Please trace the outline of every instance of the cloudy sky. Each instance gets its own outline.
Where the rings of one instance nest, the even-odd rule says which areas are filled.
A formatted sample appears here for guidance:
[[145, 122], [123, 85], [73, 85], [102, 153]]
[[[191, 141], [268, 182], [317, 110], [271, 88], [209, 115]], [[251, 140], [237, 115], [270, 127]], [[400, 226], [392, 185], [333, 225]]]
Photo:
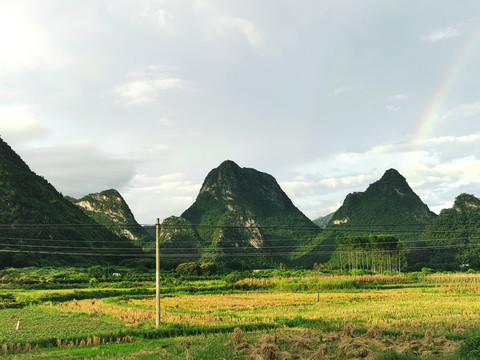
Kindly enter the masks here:
[[0, 0], [0, 134], [37, 174], [44, 176], [63, 194], [77, 197], [111, 188], [120, 190], [140, 223], [153, 223], [155, 219], [181, 214], [195, 199], [207, 173], [226, 159], [273, 175], [300, 210], [313, 219], [336, 210], [349, 192], [363, 191], [389, 168], [396, 168], [434, 212], [451, 205], [456, 196], [464, 192], [480, 196], [480, 6], [479, 0], [296, 0], [95, 0], [75, 1], [53, 0]]

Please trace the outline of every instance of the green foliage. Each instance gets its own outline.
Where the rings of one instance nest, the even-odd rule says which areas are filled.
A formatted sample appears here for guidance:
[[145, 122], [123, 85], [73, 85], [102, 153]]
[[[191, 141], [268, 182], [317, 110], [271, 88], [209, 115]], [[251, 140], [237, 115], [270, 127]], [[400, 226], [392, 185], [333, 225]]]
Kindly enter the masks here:
[[388, 351], [375, 358], [375, 360], [419, 360], [423, 358], [414, 354], [409, 353], [399, 354], [397, 352], [393, 351]]
[[424, 267], [421, 270], [421, 272], [424, 274], [431, 274], [435, 273], [435, 270], [430, 268]]
[[477, 337], [472, 337], [467, 339], [464, 341], [464, 345], [460, 348], [458, 352], [462, 359], [469, 360], [480, 360], [480, 337], [476, 336]]
[[212, 263], [202, 263], [200, 264], [201, 274], [204, 275], [211, 275], [216, 274], [218, 270], [216, 264]]
[[[177, 259], [183, 262], [188, 259], [192, 260], [196, 260], [200, 259], [203, 243], [194, 226], [184, 218], [172, 216], [162, 222], [159, 236], [160, 246], [160, 253], [163, 255], [169, 255], [169, 259]], [[186, 254], [186, 256], [182, 258], [182, 254]], [[183, 250], [178, 250], [179, 247]]]
[[365, 232], [380, 234], [388, 233], [393, 235], [406, 244], [406, 256], [409, 264], [416, 265], [426, 261], [427, 252], [423, 252], [407, 248], [422, 244], [418, 240], [426, 225], [430, 224], [436, 217], [414, 192], [410, 187], [403, 176], [393, 169], [386, 171], [382, 178], [369, 186], [365, 192], [350, 193], [345, 199], [343, 205], [337, 210], [327, 226], [327, 231], [334, 240], [337, 235], [344, 237], [348, 235], [357, 236], [363, 236]]
[[224, 276], [224, 281], [229, 284], [233, 284], [240, 280], [247, 278], [249, 275], [249, 273], [234, 271]]
[[475, 269], [480, 269], [480, 250], [478, 246], [480, 242], [480, 199], [468, 194], [461, 194], [456, 199], [452, 208], [442, 210], [438, 217], [427, 227], [421, 237], [424, 244], [439, 247], [428, 252], [431, 255], [424, 265], [442, 271], [456, 271], [467, 267]]
[[96, 265], [88, 268], [88, 276], [91, 278], [101, 279], [102, 278], [106, 275], [105, 272], [105, 270], [100, 265]]
[[331, 264], [337, 268], [352, 271], [385, 272], [400, 272], [402, 268], [406, 266], [405, 249], [402, 242], [396, 236], [390, 235], [379, 235], [357, 236], [350, 235], [345, 237], [338, 236], [336, 240], [337, 244], [337, 248], [330, 261]]
[[128, 205], [118, 191], [111, 189], [98, 193], [90, 194], [78, 200], [70, 197], [65, 197], [70, 201], [80, 207], [83, 212], [97, 223], [105, 226], [116, 235], [120, 237], [128, 236], [133, 243], [144, 247], [154, 242], [155, 239], [141, 226], [136, 221]]
[[318, 218], [314, 220], [313, 219], [313, 223], [317, 225], [318, 226], [323, 228], [327, 226], [331, 218], [333, 217], [334, 213], [330, 213], [330, 214], [323, 217]]
[[[67, 200], [50, 184], [43, 178], [33, 173], [23, 161], [4, 141], [0, 139], [0, 224], [9, 226], [2, 228], [3, 245], [0, 250], [5, 251], [0, 258], [0, 266], [5, 267], [14, 266], [18, 267], [34, 265], [38, 266], [53, 265], [86, 265], [93, 262], [104, 263], [118, 261], [122, 258], [97, 257], [94, 261], [91, 257], [82, 256], [81, 253], [92, 251], [99, 253], [112, 246], [108, 243], [115, 242], [118, 247], [134, 249], [130, 242], [113, 234], [105, 228], [101, 227], [78, 208]], [[78, 251], [80, 255], [58, 255], [70, 247], [68, 253]], [[19, 247], [18, 239], [22, 239], [22, 247]], [[34, 252], [27, 254], [21, 253], [26, 250]]]
[[[131, 268], [140, 269], [144, 272], [144, 269], [153, 270], [156, 266], [156, 262], [155, 258], [129, 258], [131, 259], [126, 259], [120, 262], [119, 265]], [[165, 265], [166, 261], [162, 259], [161, 265]], [[163, 266], [160, 268], [165, 269]], [[175, 264], [175, 268], [177, 265], [179, 264]]]
[[177, 274], [186, 276], [191, 275], [200, 275], [201, 273], [201, 268], [199, 264], [194, 262], [191, 262], [187, 263], [183, 263], [177, 266], [176, 270]]
[[[276, 266], [280, 263], [291, 264], [304, 253], [298, 250], [313, 240], [320, 230], [303, 214], [295, 207], [273, 177], [253, 169], [241, 168], [232, 161], [226, 161], [207, 175], [200, 192], [194, 204], [181, 215], [191, 223], [207, 225], [198, 228], [198, 233], [204, 244], [202, 261], [214, 262], [221, 266], [233, 269], [255, 269]], [[296, 264], [310, 265], [311, 258], [301, 258]], [[223, 257], [226, 252], [240, 255], [235, 257]], [[288, 247], [290, 254], [286, 256], [285, 251]]]

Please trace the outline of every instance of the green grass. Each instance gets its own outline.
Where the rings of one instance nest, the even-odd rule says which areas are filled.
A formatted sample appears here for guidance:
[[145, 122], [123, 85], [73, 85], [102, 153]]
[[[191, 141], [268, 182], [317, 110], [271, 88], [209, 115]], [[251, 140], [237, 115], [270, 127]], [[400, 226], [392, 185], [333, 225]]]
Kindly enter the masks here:
[[[480, 277], [450, 274], [407, 276], [329, 276], [313, 272], [291, 272], [288, 277], [256, 275], [233, 283], [220, 279], [175, 279], [164, 284], [162, 291], [162, 326], [154, 330], [152, 319], [133, 323], [120, 320], [116, 313], [132, 312], [142, 318], [153, 309], [153, 284], [148, 282], [139, 283], [140, 287], [128, 288], [40, 289], [20, 289], [0, 287], [0, 305], [15, 303], [22, 308], [0, 308], [0, 358], [3, 354], [1, 344], [9, 344], [6, 351], [13, 352], [19, 343], [24, 351], [26, 343], [31, 347], [39, 345], [40, 351], [13, 355], [17, 358], [63, 358], [68, 353], [70, 358], [141, 359], [184, 359], [188, 357], [195, 359], [245, 359], [242, 353], [226, 345], [236, 327], [242, 329], [252, 347], [258, 346], [263, 333], [274, 333], [286, 337], [291, 334], [308, 330], [313, 331], [318, 339], [329, 333], [340, 334], [349, 323], [355, 323], [355, 336], [361, 338], [373, 325], [380, 325], [384, 335], [396, 339], [406, 330], [411, 331], [411, 340], [422, 340], [427, 330], [431, 330], [435, 338], [445, 336], [451, 341], [468, 341], [461, 354], [446, 355], [444, 359], [480, 359], [475, 357], [480, 350], [480, 340], [471, 339], [480, 329]], [[420, 353], [397, 353], [393, 351], [378, 351], [379, 360], [402, 360], [419, 359]], [[98, 304], [108, 305], [98, 310], [75, 310], [80, 303], [90, 306], [91, 300]], [[281, 349], [295, 353], [296, 345], [290, 342]], [[96, 346], [82, 347], [89, 340], [96, 336]], [[334, 356], [339, 346], [338, 341], [330, 350], [329, 356]], [[112, 342], [133, 341], [133, 343], [112, 344]], [[312, 353], [298, 353], [305, 359]], [[254, 284], [260, 290], [252, 290], [249, 284]], [[20, 330], [14, 330], [19, 317]], [[318, 341], [309, 347], [318, 347]]]
[[[0, 343], [19, 343], [23, 344], [28, 343], [34, 345], [38, 344], [42, 347], [52, 346], [56, 345], [57, 339], [67, 340], [84, 339], [91, 335], [102, 336], [125, 333], [126, 327], [121, 322], [104, 317], [90, 316], [85, 314], [65, 313], [43, 307], [34, 306], [21, 309], [7, 309], [1, 310], [0, 323]], [[20, 319], [20, 329], [16, 330], [17, 319]]]
[[147, 360], [170, 359], [175, 360], [179, 359], [184, 360], [189, 356], [193, 359], [197, 360], [226, 359], [244, 359], [244, 357], [236, 353], [235, 349], [231, 346], [224, 345], [230, 340], [231, 335], [229, 334], [211, 334], [196, 336], [170, 338], [154, 340], [144, 340], [132, 343], [112, 344], [81, 348], [54, 348], [44, 349], [40, 352], [24, 353], [10, 355], [16, 359], [33, 359], [37, 358], [60, 359], [132, 359]]

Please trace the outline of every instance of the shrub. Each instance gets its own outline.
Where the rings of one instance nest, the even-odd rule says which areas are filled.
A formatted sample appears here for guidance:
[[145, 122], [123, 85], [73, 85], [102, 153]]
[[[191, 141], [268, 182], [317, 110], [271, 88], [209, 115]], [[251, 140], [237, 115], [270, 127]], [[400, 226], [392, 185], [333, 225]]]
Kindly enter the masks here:
[[98, 287], [99, 285], [99, 283], [97, 279], [93, 277], [93, 279], [92, 277], [89, 281], [89, 286], [92, 287]]
[[103, 278], [105, 276], [105, 272], [103, 268], [99, 265], [95, 266], [92, 266], [88, 268], [88, 277], [92, 278], [99, 279]]
[[435, 273], [435, 270], [431, 269], [432, 268], [423, 267], [421, 270], [422, 273], [425, 274], [431, 274]]
[[202, 276], [203, 275], [212, 275], [217, 273], [217, 266], [213, 263], [202, 263], [200, 266]]
[[194, 262], [191, 262], [187, 263], [183, 263], [178, 265], [176, 269], [177, 274], [182, 276], [195, 275], [200, 275], [201, 273], [201, 268], [199, 264]]
[[236, 282], [245, 278], [246, 278], [247, 275], [240, 272], [235, 272], [237, 271], [233, 272], [232, 272], [224, 277], [224, 279], [227, 283], [232, 284], [236, 283]]

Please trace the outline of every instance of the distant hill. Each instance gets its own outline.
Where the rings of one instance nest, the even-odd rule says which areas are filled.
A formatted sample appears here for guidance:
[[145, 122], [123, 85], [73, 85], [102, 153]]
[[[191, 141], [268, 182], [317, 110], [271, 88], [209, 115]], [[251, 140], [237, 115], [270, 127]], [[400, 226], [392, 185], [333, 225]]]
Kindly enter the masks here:
[[135, 220], [134, 216], [125, 200], [117, 190], [111, 189], [96, 193], [90, 194], [79, 199], [75, 199], [71, 197], [65, 197], [70, 201], [81, 208], [87, 215], [119, 236], [123, 236], [127, 238], [137, 245], [146, 246], [156, 240]]
[[[388, 169], [379, 180], [373, 183], [363, 192], [357, 192], [347, 195], [341, 207], [337, 210], [329, 221], [327, 228], [329, 231], [324, 234], [324, 244], [334, 245], [334, 238], [339, 235], [390, 234], [397, 236], [400, 240], [405, 241], [407, 249], [417, 243], [418, 238], [425, 228], [429, 224], [438, 216], [431, 211], [414, 192], [400, 173], [394, 169]], [[410, 250], [407, 255], [407, 259], [410, 265], [416, 264], [420, 266], [425, 260], [425, 252]]]
[[442, 270], [464, 270], [469, 268], [480, 269], [480, 199], [470, 194], [461, 194], [456, 198], [452, 208], [442, 210], [439, 215], [431, 224], [427, 226], [421, 237], [422, 245], [431, 247], [427, 250], [428, 258], [424, 266]]
[[334, 212], [322, 217], [320, 217], [314, 220], [313, 219], [313, 223], [322, 228], [327, 226], [331, 218], [333, 217], [334, 213]]
[[242, 168], [232, 161], [225, 161], [218, 167], [209, 172], [194, 203], [180, 216], [193, 224], [202, 226], [197, 228], [202, 241], [208, 245], [203, 252], [205, 257], [211, 261], [221, 261], [233, 268], [270, 266], [281, 262], [290, 263], [296, 257], [295, 253], [299, 248], [311, 242], [319, 232], [315, 224], [296, 208], [271, 175], [249, 168]]
[[357, 228], [364, 227], [379, 226], [382, 230], [398, 229], [398, 226], [423, 225], [429, 224], [437, 216], [421, 200], [410, 187], [404, 177], [394, 169], [390, 169], [385, 172], [381, 179], [373, 183], [367, 188], [365, 192], [358, 192], [349, 194], [345, 199], [342, 206], [335, 212], [328, 225], [354, 226]]
[[[107, 256], [102, 254], [121, 254], [116, 248], [131, 249], [134, 253], [133, 247], [130, 242], [113, 234], [87, 216], [77, 207], [64, 198], [54, 187], [43, 178], [32, 172], [26, 163], [11, 148], [7, 143], [0, 139], [0, 231], [3, 239], [0, 248], [0, 267], [13, 266], [40, 265], [57, 265], [94, 263], [105, 261], [115, 261], [120, 258]], [[89, 253], [95, 254], [95, 256], [84, 256]]]

